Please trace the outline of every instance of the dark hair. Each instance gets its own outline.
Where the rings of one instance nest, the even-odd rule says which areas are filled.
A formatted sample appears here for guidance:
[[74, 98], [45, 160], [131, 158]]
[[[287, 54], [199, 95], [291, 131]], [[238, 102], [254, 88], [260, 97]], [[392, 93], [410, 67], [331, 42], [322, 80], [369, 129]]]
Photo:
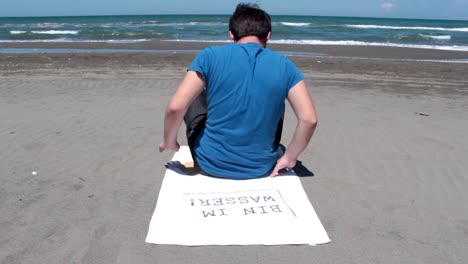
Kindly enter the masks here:
[[229, 23], [229, 29], [233, 35], [236, 42], [243, 37], [248, 36], [257, 36], [262, 42], [266, 43], [268, 34], [271, 30], [271, 19], [268, 13], [261, 9], [259, 7], [257, 4], [241, 3], [237, 5], [237, 6], [235, 11], [231, 17]]

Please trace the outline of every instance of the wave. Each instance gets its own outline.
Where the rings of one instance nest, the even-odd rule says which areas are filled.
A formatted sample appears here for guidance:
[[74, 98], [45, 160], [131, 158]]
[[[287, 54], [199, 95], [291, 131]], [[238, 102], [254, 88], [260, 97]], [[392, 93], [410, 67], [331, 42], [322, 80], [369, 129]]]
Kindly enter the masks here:
[[[73, 23], [74, 24], [66, 23], [21, 23], [15, 24], [8, 23], [4, 24], [0, 24], [0, 28], [57, 28], [69, 26], [80, 26], [79, 24]], [[85, 25], [87, 24], [83, 24], [81, 25]]]
[[311, 25], [311, 23], [304, 23], [288, 22], [278, 22], [282, 25], [289, 26], [302, 27]]
[[158, 24], [161, 22], [157, 21], [153, 20], [154, 21], [130, 21], [126, 23], [131, 24], [142, 24], [147, 25]]
[[[274, 44], [306, 45], [327, 45], [350, 46], [370, 46], [393, 47], [412, 48], [457, 51], [468, 51], [468, 46], [452, 45], [429, 45], [407, 44], [390, 43], [368, 42], [345, 40], [334, 41], [316, 40], [293, 40], [284, 39], [280, 40], [270, 40], [269, 43]], [[134, 43], [151, 41], [151, 39], [132, 39], [110, 40], [72, 40], [64, 38], [58, 38], [60, 39], [42, 40], [0, 40], [0, 43], [21, 43], [34, 42], [60, 42], [101, 43], [119, 43], [123, 44], [128, 43]], [[231, 43], [231, 41], [226, 39], [220, 40], [190, 40], [174, 39], [172, 40], [163, 40], [161, 41], [178, 42], [194, 42], [217, 43]]]
[[33, 26], [44, 28], [48, 28], [52, 27], [53, 28], [62, 27], [66, 25], [66, 23], [46, 23], [48, 22], [44, 23], [33, 24]]
[[[326, 45], [349, 46], [371, 46], [394, 47], [412, 48], [429, 49], [441, 50], [464, 51], [468, 51], [468, 46], [464, 46], [454, 45], [450, 46], [446, 45], [423, 45], [409, 44], [387, 43], [367, 42], [347, 40], [332, 41], [316, 40], [294, 40], [284, 39], [282, 40], [271, 40], [267, 43], [276, 44], [304, 45]], [[162, 40], [164, 41], [187, 42], [195, 42], [218, 43], [232, 43], [228, 40], [187, 40], [177, 39], [175, 40]]]
[[451, 31], [464, 32], [468, 32], [468, 28], [454, 28], [434, 27], [418, 27], [420, 26], [412, 27], [392, 26], [371, 25], [355, 25], [347, 24], [344, 26], [354, 28], [375, 29], [388, 29], [409, 30], [424, 30], [445, 31]]
[[74, 24], [66, 23], [14, 23], [16, 24], [9, 23], [1, 24], [0, 22], [0, 28], [56, 28], [68, 26], [79, 26], [79, 24], [78, 24], [72, 23]]
[[58, 38], [60, 39], [40, 40], [0, 40], [0, 43], [61, 43], [59, 42], [75, 43], [119, 43], [123, 44], [128, 43], [133, 43], [146, 42], [151, 40], [149, 39], [133, 39], [111, 40], [73, 40], [62, 38]]
[[150, 21], [129, 21], [129, 22], [107, 23], [103, 24], [99, 24], [98, 26], [103, 27], [125, 26], [129, 26], [136, 27], [140, 26], [147, 27], [172, 27], [193, 26], [214, 26], [227, 25], [227, 23], [222, 22], [216, 23], [218, 22], [195, 22], [197, 21], [189, 22], [170, 22]]
[[47, 30], [45, 31], [31, 31], [32, 33], [37, 34], [45, 34], [56, 35], [54, 34], [61, 35], [70, 34], [75, 35], [79, 33], [81, 31], [65, 30]]
[[[63, 30], [49, 30], [45, 31], [30, 31], [31, 33], [36, 34], [44, 34], [55, 35], [53, 34], [62, 35], [70, 34], [72, 35], [76, 35], [80, 32], [79, 31]], [[21, 34], [25, 34], [29, 32], [28, 31], [20, 30], [11, 30], [9, 33], [13, 35]]]
[[433, 35], [429, 35], [419, 34], [419, 36], [420, 36], [427, 39], [439, 40], [448, 41], [446, 40], [451, 40], [451, 36], [449, 35], [441, 35], [437, 36]]
[[28, 32], [26, 31], [25, 31], [14, 30], [10, 31], [10, 34], [14, 35], [19, 34], [24, 34]]
[[160, 23], [156, 24], [157, 26], [166, 27], [171, 27], [190, 26], [225, 26], [229, 24], [226, 22], [182, 22], [180, 23]]
[[412, 48], [429, 49], [443, 50], [464, 51], [468, 51], [468, 46], [464, 46], [454, 45], [450, 46], [446, 45], [428, 45], [408, 44], [388, 43], [370, 42], [354, 41], [348, 40], [334, 41], [312, 40], [270, 40], [269, 43], [284, 44], [288, 44], [311, 45], [334, 45], [357, 46], [371, 46], [394, 47]]
[[[91, 42], [96, 42], [113, 43], [118, 43], [122, 44], [129, 43], [134, 43], [145, 42], [150, 41], [147, 39], [125, 39], [121, 40], [96, 40]], [[84, 41], [82, 42], [86, 42], [88, 41]]]

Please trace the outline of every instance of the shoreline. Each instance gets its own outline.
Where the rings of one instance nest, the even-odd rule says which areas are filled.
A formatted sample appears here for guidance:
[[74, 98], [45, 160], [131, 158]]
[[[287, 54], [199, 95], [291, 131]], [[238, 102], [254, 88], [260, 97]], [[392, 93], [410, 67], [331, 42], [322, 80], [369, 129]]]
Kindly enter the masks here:
[[[21, 75], [42, 76], [54, 75], [58, 70], [60, 74], [55, 78], [80, 78], [84, 76], [104, 76], [125, 74], [129, 77], [151, 74], [155, 72], [176, 71], [182, 76], [188, 66], [196, 55], [196, 51], [192, 52], [83, 52], [47, 53], [0, 53], [0, 77], [5, 78], [16, 78]], [[290, 54], [286, 55], [306, 74], [311, 76], [315, 79], [320, 79], [322, 75], [328, 75], [327, 79], [340, 78], [346, 79], [345, 75], [352, 79], [358, 75], [384, 79], [407, 78], [421, 81], [434, 79], [468, 85], [465, 77], [468, 70], [468, 63], [456, 63], [456, 61], [431, 60], [399, 58], [345, 57], [319, 56], [309, 56]]]
[[[400, 47], [344, 45], [319, 45], [297, 44], [278, 44], [268, 44], [268, 47], [278, 52], [291, 53], [295, 55], [310, 56], [368, 58], [385, 59], [427, 60], [450, 61], [455, 60], [464, 61], [468, 61], [468, 51], [461, 51]], [[15, 49], [19, 49], [17, 53], [36, 53], [33, 49], [39, 49], [43, 53], [54, 53], [54, 51], [68, 50], [73, 53], [89, 52], [112, 52], [143, 52], [147, 53], [158, 52], [196, 52], [206, 47], [227, 44], [226, 42], [204, 42], [182, 41], [144, 41], [146, 42], [124, 43], [84, 42], [28, 42], [0, 43], [0, 54], [10, 54], [15, 53]], [[2, 49], [7, 51], [2, 53]]]

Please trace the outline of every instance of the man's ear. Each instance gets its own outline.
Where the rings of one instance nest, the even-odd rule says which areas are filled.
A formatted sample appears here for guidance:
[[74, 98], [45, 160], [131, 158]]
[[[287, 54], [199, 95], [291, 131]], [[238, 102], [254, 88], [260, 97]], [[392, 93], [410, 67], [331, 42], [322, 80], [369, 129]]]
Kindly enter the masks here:
[[233, 42], [236, 42], [235, 38], [232, 32], [230, 31], [229, 30], [229, 35], [230, 37]]
[[268, 34], [266, 38], [266, 42], [270, 39], [271, 35], [271, 32], [272, 31], [268, 32]]

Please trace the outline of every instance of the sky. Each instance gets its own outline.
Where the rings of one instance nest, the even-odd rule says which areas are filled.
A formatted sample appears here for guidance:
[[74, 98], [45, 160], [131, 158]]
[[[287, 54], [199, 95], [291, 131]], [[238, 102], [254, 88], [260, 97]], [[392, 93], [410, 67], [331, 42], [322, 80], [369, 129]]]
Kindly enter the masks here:
[[[96, 15], [124, 15], [153, 14], [231, 14], [238, 3], [246, 1], [221, 0], [0, 0], [0, 17], [33, 16], [73, 16]], [[468, 20], [468, 0], [322, 0], [318, 1], [310, 0], [252, 0], [265, 10], [272, 15], [302, 15], [335, 16], [376, 17], [409, 18]]]

